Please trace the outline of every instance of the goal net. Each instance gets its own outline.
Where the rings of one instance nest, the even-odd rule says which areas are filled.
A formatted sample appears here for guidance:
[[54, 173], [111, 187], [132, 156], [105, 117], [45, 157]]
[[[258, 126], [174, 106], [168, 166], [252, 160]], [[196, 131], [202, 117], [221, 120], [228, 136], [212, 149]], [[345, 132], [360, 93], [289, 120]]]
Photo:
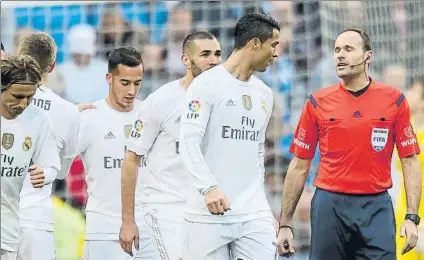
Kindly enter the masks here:
[[321, 28], [322, 36], [322, 46], [324, 52], [331, 53], [334, 40], [340, 31], [346, 28], [354, 27], [365, 30], [369, 35], [373, 43], [374, 53], [371, 66], [375, 77], [395, 86], [400, 88], [405, 89], [413, 78], [418, 75], [423, 73], [424, 57], [424, 51], [421, 45], [424, 39], [424, 2], [420, 1], [322, 1], [320, 4]]

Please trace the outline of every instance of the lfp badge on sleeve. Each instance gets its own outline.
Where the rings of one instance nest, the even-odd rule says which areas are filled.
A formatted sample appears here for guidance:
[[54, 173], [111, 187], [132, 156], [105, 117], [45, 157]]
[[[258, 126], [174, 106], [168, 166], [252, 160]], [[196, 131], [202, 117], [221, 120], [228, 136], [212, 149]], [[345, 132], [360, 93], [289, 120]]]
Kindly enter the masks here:
[[383, 128], [372, 128], [371, 143], [375, 151], [379, 152], [382, 150], [383, 150], [387, 143], [387, 141], [389, 134], [389, 129]]

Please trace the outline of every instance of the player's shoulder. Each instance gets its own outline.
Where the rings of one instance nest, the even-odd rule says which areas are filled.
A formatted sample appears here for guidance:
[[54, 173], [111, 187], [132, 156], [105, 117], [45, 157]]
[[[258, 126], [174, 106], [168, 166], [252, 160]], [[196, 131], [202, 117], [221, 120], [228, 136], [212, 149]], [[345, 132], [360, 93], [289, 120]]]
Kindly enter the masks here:
[[39, 108], [31, 103], [28, 106], [22, 114], [23, 115], [26, 117], [42, 118], [43, 119], [47, 118], [47, 115], [45, 111]]
[[273, 92], [271, 88], [262, 80], [258, 77], [252, 74], [251, 79], [252, 86], [259, 89], [267, 95], [273, 95]]
[[106, 103], [105, 99], [101, 99], [91, 104], [96, 108], [91, 109], [87, 109], [80, 112], [79, 113], [82, 121], [83, 120], [90, 120], [95, 118], [103, 112], [103, 109], [102, 109]]
[[142, 102], [146, 101], [149, 102], [152, 100], [156, 101], [169, 99], [173, 99], [175, 96], [175, 92], [181, 90], [181, 87], [178, 79], [170, 82], [163, 85], [147, 96], [145, 100]]
[[32, 125], [40, 125], [44, 122], [46, 121], [50, 123], [51, 122], [46, 111], [32, 104], [30, 104], [24, 111], [21, 115], [23, 121], [28, 123]]
[[137, 111], [142, 107], [143, 103], [144, 102], [138, 99], [136, 99], [134, 100], [133, 111]]
[[49, 96], [51, 96], [51, 100], [57, 103], [58, 108], [61, 112], [61, 113], [65, 115], [69, 118], [69, 117], [74, 118], [79, 117], [80, 112], [79, 111], [77, 105], [61, 97], [55, 93], [51, 91], [50, 90]]
[[193, 86], [207, 88], [211, 86], [215, 86], [216, 87], [220, 85], [215, 84], [213, 83], [217, 83], [227, 78], [223, 74], [225, 73], [225, 69], [222, 64], [213, 67], [203, 72], [199, 75], [195, 77], [189, 87]]

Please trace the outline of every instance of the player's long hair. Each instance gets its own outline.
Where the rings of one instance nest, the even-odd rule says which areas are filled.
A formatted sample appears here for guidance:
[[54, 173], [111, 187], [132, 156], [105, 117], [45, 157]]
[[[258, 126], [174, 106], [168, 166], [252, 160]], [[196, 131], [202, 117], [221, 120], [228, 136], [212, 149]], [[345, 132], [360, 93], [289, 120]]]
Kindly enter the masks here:
[[36, 85], [40, 85], [42, 79], [42, 75], [41, 70], [39, 65], [35, 59], [28, 55], [18, 55], [16, 56], [11, 56], [1, 61], [1, 92], [7, 90], [11, 85], [15, 84]]

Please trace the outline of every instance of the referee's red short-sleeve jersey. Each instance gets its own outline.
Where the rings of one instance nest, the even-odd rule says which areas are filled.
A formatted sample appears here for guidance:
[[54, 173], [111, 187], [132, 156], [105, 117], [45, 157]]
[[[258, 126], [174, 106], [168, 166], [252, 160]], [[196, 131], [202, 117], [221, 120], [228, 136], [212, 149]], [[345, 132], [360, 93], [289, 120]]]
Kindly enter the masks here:
[[353, 194], [372, 194], [384, 191], [392, 187], [391, 172], [391, 161], [395, 143], [401, 158], [420, 153], [415, 134], [410, 121], [410, 111], [409, 106], [403, 94], [397, 89], [372, 80], [368, 89], [359, 96], [354, 96], [340, 84], [319, 90], [309, 97], [305, 105], [289, 151], [301, 159], [313, 159], [318, 142], [321, 156], [319, 170], [314, 185], [319, 188], [334, 192]]

